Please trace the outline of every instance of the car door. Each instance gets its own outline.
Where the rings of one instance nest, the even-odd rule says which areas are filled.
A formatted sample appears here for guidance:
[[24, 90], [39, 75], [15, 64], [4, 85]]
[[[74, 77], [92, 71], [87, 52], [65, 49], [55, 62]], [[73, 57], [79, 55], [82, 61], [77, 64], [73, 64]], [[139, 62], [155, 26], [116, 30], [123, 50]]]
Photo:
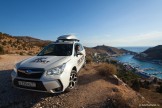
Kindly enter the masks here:
[[81, 62], [80, 67], [81, 65], [80, 69], [82, 67], [85, 62], [85, 58], [86, 54], [85, 56], [85, 51], [82, 45], [80, 44], [79, 43], [80, 47], [80, 52], [84, 55], [79, 55], [81, 56], [80, 59], [80, 64]]
[[78, 51], [82, 53], [83, 53], [83, 48], [81, 44], [77, 43], [75, 45], [75, 55], [77, 66], [78, 71], [79, 71], [83, 64], [84, 60], [84, 55], [78, 55], [76, 49], [77, 46], [79, 46], [79, 50]]

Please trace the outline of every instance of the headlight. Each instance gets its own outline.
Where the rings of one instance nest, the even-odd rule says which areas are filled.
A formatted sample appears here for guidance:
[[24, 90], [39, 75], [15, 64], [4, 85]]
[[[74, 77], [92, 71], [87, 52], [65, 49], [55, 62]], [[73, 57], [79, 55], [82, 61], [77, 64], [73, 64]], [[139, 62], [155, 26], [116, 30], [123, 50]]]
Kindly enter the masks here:
[[14, 65], [14, 71], [17, 72], [17, 65], [18, 64]]
[[14, 66], [14, 69], [13, 69], [16, 73], [17, 71], [17, 70], [21, 62], [18, 62], [20, 63], [16, 63]]
[[46, 72], [47, 77], [49, 75], [58, 75], [62, 73], [63, 72], [66, 65], [65, 62], [63, 65], [50, 69]]

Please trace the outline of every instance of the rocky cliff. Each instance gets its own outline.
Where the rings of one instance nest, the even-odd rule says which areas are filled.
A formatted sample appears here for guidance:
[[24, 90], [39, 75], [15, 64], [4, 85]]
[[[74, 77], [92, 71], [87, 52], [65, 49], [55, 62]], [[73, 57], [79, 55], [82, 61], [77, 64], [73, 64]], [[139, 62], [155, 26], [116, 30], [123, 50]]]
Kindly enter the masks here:
[[152, 47], [148, 49], [141, 53], [134, 56], [135, 58], [143, 60], [152, 60], [157, 61], [162, 60], [162, 45], [157, 45], [159, 46]]

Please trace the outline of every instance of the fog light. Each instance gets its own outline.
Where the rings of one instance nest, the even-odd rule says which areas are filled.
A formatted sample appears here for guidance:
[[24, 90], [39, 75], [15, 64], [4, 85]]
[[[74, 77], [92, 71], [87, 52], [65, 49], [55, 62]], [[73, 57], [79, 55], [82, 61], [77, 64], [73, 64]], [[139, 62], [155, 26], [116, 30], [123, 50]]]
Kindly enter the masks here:
[[54, 89], [52, 90], [56, 92], [62, 91], [62, 87], [59, 87]]

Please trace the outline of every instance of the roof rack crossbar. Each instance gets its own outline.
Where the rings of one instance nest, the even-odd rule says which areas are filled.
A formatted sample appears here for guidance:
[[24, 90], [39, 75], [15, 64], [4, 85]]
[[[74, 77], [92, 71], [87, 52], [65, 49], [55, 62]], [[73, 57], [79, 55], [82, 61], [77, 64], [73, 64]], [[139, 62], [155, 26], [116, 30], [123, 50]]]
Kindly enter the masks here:
[[77, 39], [58, 39], [59, 42], [59, 40], [66, 41], [78, 41], [79, 43], [79, 40]]

